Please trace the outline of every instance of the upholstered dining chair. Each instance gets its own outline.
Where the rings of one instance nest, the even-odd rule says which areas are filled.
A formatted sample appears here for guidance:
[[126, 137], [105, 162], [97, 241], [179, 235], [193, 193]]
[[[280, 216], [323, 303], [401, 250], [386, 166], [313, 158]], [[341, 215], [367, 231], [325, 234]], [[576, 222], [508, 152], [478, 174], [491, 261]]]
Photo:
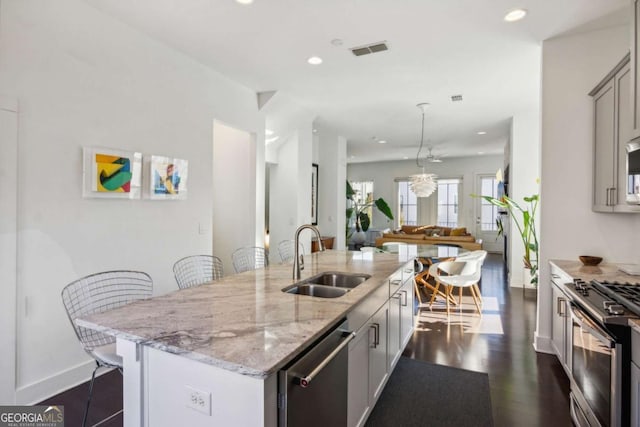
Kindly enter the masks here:
[[224, 277], [223, 264], [220, 258], [212, 255], [191, 255], [183, 258], [177, 261], [173, 267], [174, 275], [179, 288], [183, 289], [219, 279]]
[[[292, 263], [294, 259], [295, 255], [295, 240], [283, 240], [278, 243], [277, 247], [279, 255], [283, 264]], [[299, 255], [304, 255], [304, 249], [303, 245], [299, 242]]]
[[236, 273], [240, 273], [261, 268], [268, 266], [268, 253], [266, 249], [262, 247], [244, 247], [238, 249], [232, 253], [232, 259], [234, 268]]
[[97, 363], [92, 375], [82, 425], [84, 427], [86, 423], [92, 396], [94, 382], [96, 373], [99, 368], [116, 368], [122, 373], [122, 358], [116, 354], [116, 338], [97, 331], [81, 327], [75, 322], [78, 318], [114, 309], [135, 301], [151, 297], [153, 289], [153, 283], [151, 277], [143, 272], [118, 270], [96, 273], [79, 279], [70, 283], [62, 290], [61, 297], [69, 319], [83, 348]]
[[[433, 264], [429, 269], [429, 274], [434, 278], [436, 283], [434, 292], [430, 301], [430, 309], [438, 293], [439, 288], [442, 284], [445, 289], [445, 297], [447, 313], [450, 314], [450, 298], [454, 287], [459, 287], [460, 303], [462, 300], [462, 292], [463, 288], [469, 288], [472, 297], [479, 314], [482, 313], [476, 292], [476, 286], [481, 276], [481, 267], [477, 260], [470, 260], [468, 261], [446, 261]], [[461, 304], [458, 305], [461, 311]]]

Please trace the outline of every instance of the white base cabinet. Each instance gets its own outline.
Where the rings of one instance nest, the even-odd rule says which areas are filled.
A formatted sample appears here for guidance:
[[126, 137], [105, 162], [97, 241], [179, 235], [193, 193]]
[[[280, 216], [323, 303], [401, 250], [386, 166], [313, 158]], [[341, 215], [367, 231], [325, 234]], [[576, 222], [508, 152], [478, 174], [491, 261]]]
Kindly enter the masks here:
[[551, 264], [552, 290], [553, 304], [553, 308], [551, 345], [569, 378], [571, 374], [571, 348], [572, 344], [571, 337], [572, 330], [570, 312], [570, 304], [569, 299], [562, 290], [562, 286], [566, 283], [572, 282], [572, 278], [568, 276], [561, 270], [553, 264]]

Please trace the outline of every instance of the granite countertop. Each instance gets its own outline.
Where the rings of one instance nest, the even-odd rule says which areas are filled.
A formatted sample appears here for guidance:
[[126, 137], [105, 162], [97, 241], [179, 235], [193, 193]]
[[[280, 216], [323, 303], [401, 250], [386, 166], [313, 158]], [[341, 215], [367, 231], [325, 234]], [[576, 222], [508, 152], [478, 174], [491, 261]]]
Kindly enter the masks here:
[[136, 302], [111, 311], [77, 319], [78, 325], [252, 377], [265, 378], [281, 368], [342, 318], [355, 306], [376, 289], [387, 283], [387, 278], [412, 258], [406, 254], [336, 251], [330, 250], [305, 256], [305, 267], [301, 275], [301, 280], [324, 271], [335, 271], [371, 274], [371, 278], [341, 297], [330, 299], [283, 293], [282, 288], [295, 282], [292, 278], [292, 265], [272, 265], [266, 268], [228, 276], [215, 282]]
[[587, 281], [595, 280], [604, 281], [614, 281], [624, 283], [640, 283], [640, 276], [627, 274], [619, 270], [619, 265], [611, 263], [604, 263], [597, 266], [584, 266], [580, 261], [556, 260], [550, 260], [550, 262], [557, 266], [574, 279], [578, 278]]

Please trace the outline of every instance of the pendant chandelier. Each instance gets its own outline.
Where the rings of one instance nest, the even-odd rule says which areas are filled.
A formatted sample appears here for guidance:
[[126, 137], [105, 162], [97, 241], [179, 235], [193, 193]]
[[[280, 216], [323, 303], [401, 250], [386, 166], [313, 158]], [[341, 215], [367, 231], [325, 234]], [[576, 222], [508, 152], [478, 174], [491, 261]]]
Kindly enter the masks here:
[[429, 173], [425, 173], [424, 165], [420, 165], [420, 155], [424, 142], [425, 108], [430, 105], [427, 103], [421, 103], [416, 106], [422, 110], [422, 129], [419, 149], [416, 158], [416, 163], [419, 168], [422, 168], [422, 173], [409, 176], [411, 190], [415, 193], [416, 197], [429, 197], [436, 189], [437, 185], [436, 181], [437, 175]]

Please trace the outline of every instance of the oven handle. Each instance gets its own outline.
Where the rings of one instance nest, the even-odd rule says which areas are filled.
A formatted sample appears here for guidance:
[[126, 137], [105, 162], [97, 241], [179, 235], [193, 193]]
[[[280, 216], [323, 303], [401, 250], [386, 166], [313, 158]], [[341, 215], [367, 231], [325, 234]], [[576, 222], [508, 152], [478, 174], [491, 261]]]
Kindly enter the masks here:
[[587, 330], [590, 334], [597, 338], [600, 342], [609, 348], [615, 348], [615, 340], [605, 331], [592, 320], [585, 314], [576, 306], [571, 303], [571, 316], [574, 321], [583, 329]]

